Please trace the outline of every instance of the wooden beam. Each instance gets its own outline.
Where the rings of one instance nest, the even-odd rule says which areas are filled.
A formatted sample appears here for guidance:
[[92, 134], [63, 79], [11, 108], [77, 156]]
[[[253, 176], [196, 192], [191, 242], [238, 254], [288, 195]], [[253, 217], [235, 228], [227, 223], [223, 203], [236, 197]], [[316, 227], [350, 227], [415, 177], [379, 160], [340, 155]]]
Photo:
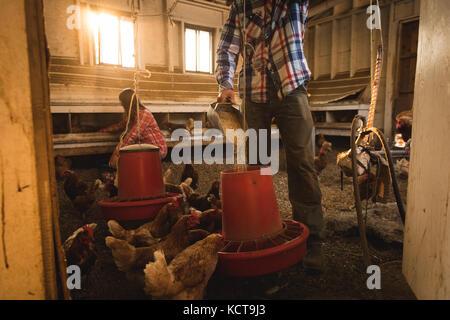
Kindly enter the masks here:
[[[168, 70], [169, 72], [173, 72], [173, 64], [172, 60], [173, 60], [171, 55], [173, 51], [173, 45], [170, 37], [171, 33], [171, 25], [170, 20], [168, 16], [164, 15], [165, 33], [165, 39], [166, 45], [165, 43], [166, 55], [166, 62], [168, 66]], [[163, 3], [163, 12], [168, 12], [170, 7], [168, 1], [170, 0], [164, 0]]]
[[331, 58], [331, 70], [330, 74], [332, 80], [336, 77], [338, 65], [338, 22], [336, 19], [332, 21], [332, 29]]
[[177, 0], [181, 3], [187, 4], [210, 9], [215, 9], [221, 11], [227, 11], [229, 10], [229, 6], [224, 5], [207, 1], [201, 0]]
[[[80, 64], [83, 65], [85, 64], [85, 57], [84, 50], [85, 52], [84, 43], [84, 37], [82, 36], [82, 32], [84, 32], [80, 29], [81, 30], [77, 30], [77, 33], [79, 45], [79, 52]], [[76, 0], [76, 5], [79, 9], [81, 12], [81, 5], [80, 0]], [[80, 11], [80, 20], [82, 15]], [[90, 47], [89, 49], [91, 49]]]
[[354, 110], [368, 110], [370, 106], [371, 105], [365, 104], [359, 104], [356, 102], [353, 104], [347, 104], [343, 105], [335, 104], [336, 105], [331, 104], [317, 105], [311, 106], [311, 111], [333, 111]]
[[319, 51], [320, 44], [319, 35], [321, 26], [319, 24], [315, 26], [314, 39], [314, 76], [313, 74], [314, 80], [317, 80], [319, 77], [319, 70], [320, 63], [319, 59], [320, 49]]
[[357, 32], [357, 28], [359, 27], [357, 23], [357, 15], [353, 13], [351, 20], [351, 42], [350, 47], [351, 45], [350, 54], [350, 77], [354, 76], [357, 70], [357, 58], [359, 53], [358, 51]]
[[65, 299], [70, 299], [70, 294], [66, 285], [66, 272], [65, 255], [62, 245], [59, 224], [59, 215], [53, 155], [53, 148], [51, 136], [52, 127], [50, 115], [50, 104], [48, 76], [48, 69], [46, 61], [45, 35], [43, 7], [43, 1], [25, 0], [26, 27], [29, 61], [29, 70], [34, 138], [34, 148], [36, 168], [36, 178], [41, 227], [42, 245], [46, 294], [46, 299], [58, 299], [58, 285], [57, 276], [59, 272], [59, 283]]
[[411, 153], [409, 172], [406, 224], [404, 229], [403, 272], [408, 283], [418, 299], [433, 300], [450, 300], [450, 208], [449, 204], [450, 194], [450, 175], [448, 139], [450, 132], [450, 110], [449, 106], [450, 94], [449, 86], [450, 62], [448, 55], [450, 48], [450, 36], [448, 32], [448, 17], [450, 13], [450, 0], [438, 0], [430, 1], [422, 0], [419, 30], [418, 57], [415, 84], [414, 115], [412, 136], [414, 141]]
[[386, 76], [386, 89], [385, 102], [384, 125], [385, 135], [387, 138], [391, 138], [393, 133], [392, 132], [393, 115], [396, 75], [397, 58], [397, 54], [399, 42], [399, 22], [395, 20], [395, 3], [391, 3], [390, 10], [389, 36], [388, 45], [387, 61]]
[[314, 16], [322, 13], [345, 1], [347, 0], [327, 0], [309, 9], [309, 17], [313, 17]]

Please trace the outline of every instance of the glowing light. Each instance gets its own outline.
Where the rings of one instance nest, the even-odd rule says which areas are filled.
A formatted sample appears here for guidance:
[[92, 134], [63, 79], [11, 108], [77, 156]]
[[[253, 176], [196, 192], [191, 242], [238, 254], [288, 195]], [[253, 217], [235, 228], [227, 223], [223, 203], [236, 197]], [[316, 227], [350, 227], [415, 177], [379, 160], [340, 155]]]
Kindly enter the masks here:
[[134, 40], [134, 27], [133, 22], [128, 20], [123, 19], [120, 21], [121, 43], [121, 50], [122, 66], [127, 67], [131, 67], [129, 68], [135, 67]]
[[134, 25], [132, 21], [124, 18], [120, 18], [114, 15], [106, 13], [96, 13], [91, 11], [89, 14], [89, 25], [93, 36], [94, 42], [95, 58], [97, 64], [106, 64], [121, 65], [124, 67], [135, 67], [134, 40]]
[[185, 63], [187, 71], [202, 72], [212, 73], [212, 48], [211, 33], [207, 31], [204, 31], [186, 28], [185, 33]]
[[198, 36], [199, 41], [198, 42], [198, 71], [207, 72], [211, 72], [211, 62], [212, 56], [211, 52], [210, 33], [205, 31], [199, 31]]
[[119, 64], [119, 21], [118, 17], [103, 13], [99, 15], [100, 44], [100, 59], [102, 63], [111, 64]]
[[99, 40], [99, 28], [97, 18], [98, 18], [96, 14], [91, 11], [90, 10], [88, 16], [89, 22], [89, 26], [91, 30], [94, 41], [94, 46], [95, 54], [96, 64], [99, 64], [100, 62]]
[[186, 68], [187, 71], [197, 71], [196, 64], [197, 66], [197, 54], [196, 35], [196, 31], [191, 29], [186, 29], [185, 34], [185, 42], [186, 54], [185, 58]]

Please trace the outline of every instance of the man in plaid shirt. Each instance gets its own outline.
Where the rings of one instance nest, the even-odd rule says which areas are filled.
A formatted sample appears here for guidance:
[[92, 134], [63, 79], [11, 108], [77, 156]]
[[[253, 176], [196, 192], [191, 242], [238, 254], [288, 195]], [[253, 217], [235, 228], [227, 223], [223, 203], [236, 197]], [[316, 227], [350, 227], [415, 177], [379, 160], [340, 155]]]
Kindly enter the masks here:
[[[138, 144], [140, 139], [140, 144], [149, 144], [158, 146], [161, 158], [164, 158], [167, 154], [167, 147], [165, 139], [158, 126], [158, 125], [151, 112], [148, 110], [139, 102], [139, 127], [137, 122], [136, 105], [137, 98], [135, 96], [133, 103], [131, 116], [128, 131], [120, 147], [124, 147], [129, 145]], [[125, 110], [124, 114], [126, 118], [121, 122], [100, 130], [97, 132], [117, 132], [125, 129], [131, 100], [134, 93], [133, 89], [125, 89], [120, 93], [119, 98]], [[110, 167], [115, 168], [117, 167], [118, 153], [118, 148], [116, 148], [111, 157], [109, 164]]]
[[[270, 134], [272, 118], [276, 121], [286, 153], [289, 194], [294, 219], [306, 224], [311, 232], [308, 242], [308, 253], [303, 262], [308, 269], [321, 270], [323, 266], [321, 251], [321, 235], [323, 228], [323, 218], [321, 202], [322, 195], [314, 168], [314, 158], [312, 142], [313, 121], [307, 98], [306, 85], [311, 74], [303, 50], [303, 41], [309, 5], [309, 0], [233, 0], [230, 10], [229, 17], [224, 26], [217, 51], [217, 59], [216, 76], [219, 86], [218, 102], [235, 101], [233, 86], [233, 80], [239, 56], [245, 56], [245, 85], [243, 81], [243, 69], [239, 75], [239, 91], [244, 104], [247, 123], [249, 128], [258, 129], [266, 129]], [[270, 150], [270, 137], [268, 137], [269, 145], [267, 150]], [[245, 51], [243, 42], [246, 34]]]

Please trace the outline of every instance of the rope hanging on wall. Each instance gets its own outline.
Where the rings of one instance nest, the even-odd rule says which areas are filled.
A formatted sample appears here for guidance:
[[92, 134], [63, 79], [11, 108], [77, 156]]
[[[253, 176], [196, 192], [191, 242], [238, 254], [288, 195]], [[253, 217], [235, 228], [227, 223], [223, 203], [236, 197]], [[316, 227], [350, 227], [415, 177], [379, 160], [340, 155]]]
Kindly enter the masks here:
[[[379, 5], [379, 0], [376, 0], [378, 10], [376, 10], [377, 16], [376, 18], [380, 23], [379, 33], [380, 41], [378, 45], [376, 62], [374, 71], [373, 65], [374, 41], [374, 28], [370, 28], [370, 54], [371, 88], [371, 99], [368, 117], [367, 123], [367, 127], [369, 128], [373, 127], [379, 87], [382, 69], [383, 63], [383, 47], [384, 49], [383, 40], [383, 36], [381, 20], [381, 9]], [[373, 0], [370, 0], [370, 5], [372, 8]]]

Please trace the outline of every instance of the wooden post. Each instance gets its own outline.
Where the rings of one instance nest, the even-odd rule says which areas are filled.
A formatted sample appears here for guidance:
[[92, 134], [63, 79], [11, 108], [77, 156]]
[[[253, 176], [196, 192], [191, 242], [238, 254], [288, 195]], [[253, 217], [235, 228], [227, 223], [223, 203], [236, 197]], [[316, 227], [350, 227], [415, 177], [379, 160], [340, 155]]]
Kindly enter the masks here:
[[50, 95], [48, 73], [48, 67], [46, 63], [45, 32], [44, 26], [43, 1], [25, 0], [26, 16], [26, 27], [28, 44], [32, 111], [34, 134], [36, 167], [37, 171], [37, 182], [38, 198], [41, 222], [42, 244], [44, 263], [44, 270], [47, 299], [58, 299], [57, 275], [59, 274], [59, 285], [65, 299], [71, 299], [66, 283], [67, 274], [66, 272], [65, 253], [62, 246], [59, 224], [59, 207], [57, 197], [52, 138], [52, 128], [50, 108]]
[[320, 26], [318, 23], [315, 27], [314, 38], [314, 80], [317, 80], [319, 76], [319, 51], [320, 42], [319, 41]]
[[420, 11], [418, 58], [415, 85], [414, 114], [412, 138], [413, 142], [409, 171], [407, 212], [406, 219], [403, 258], [403, 272], [410, 286], [418, 299], [450, 299], [450, 175], [448, 139], [450, 132], [450, 110], [449, 106], [450, 96], [450, 61], [448, 57], [450, 50], [450, 35], [448, 31], [448, 18], [450, 14], [450, 2], [446, 0], [422, 1]]
[[398, 35], [398, 31], [399, 23], [395, 19], [395, 3], [391, 3], [390, 8], [389, 38], [388, 43], [387, 63], [386, 74], [386, 90], [384, 120], [384, 134], [386, 138], [391, 138], [392, 134], [393, 110], [394, 105], [393, 104], [395, 88], [395, 81], [397, 61]]
[[338, 21], [339, 20], [335, 19], [332, 22], [332, 29], [331, 58], [331, 70], [330, 74], [332, 80], [336, 77], [338, 64]]
[[351, 40], [350, 61], [350, 77], [354, 76], [357, 70], [357, 57], [359, 53], [358, 50], [358, 46], [356, 33], [357, 26], [358, 28], [357, 21], [357, 16], [356, 14], [352, 14], [351, 21]]
[[[79, 45], [79, 50], [80, 64], [83, 65], [85, 64], [85, 57], [84, 38], [82, 34], [83, 30], [81, 28], [82, 28], [82, 24], [80, 21], [80, 28], [78, 31], [77, 29]], [[81, 5], [80, 0], [77, 0], [76, 3], [80, 11], [80, 17], [78, 18], [82, 19], [81, 9]]]
[[[173, 42], [171, 41], [172, 29], [170, 20], [168, 16], [164, 16], [164, 20], [166, 35], [165, 34], [166, 44], [165, 48], [166, 50], [166, 61], [168, 68], [169, 73], [174, 71], [172, 53], [173, 51]], [[163, 11], [167, 13], [170, 7], [168, 1], [170, 0], [165, 0], [164, 3], [163, 7]]]

